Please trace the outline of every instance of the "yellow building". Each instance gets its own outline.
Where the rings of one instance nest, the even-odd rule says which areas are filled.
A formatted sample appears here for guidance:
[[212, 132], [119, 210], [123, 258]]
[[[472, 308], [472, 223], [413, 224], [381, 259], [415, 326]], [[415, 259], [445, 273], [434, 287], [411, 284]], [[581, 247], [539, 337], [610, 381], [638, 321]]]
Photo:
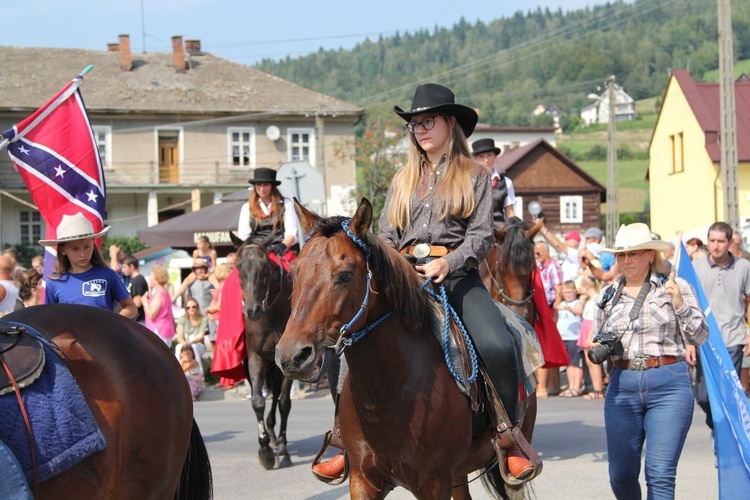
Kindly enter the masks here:
[[[671, 74], [649, 148], [649, 165], [648, 176], [650, 185], [651, 229], [666, 239], [671, 239], [680, 231], [696, 236], [705, 241], [706, 235], [701, 233], [712, 223], [723, 219], [723, 188], [720, 169], [720, 100], [719, 83], [696, 83], [686, 70], [674, 70]], [[738, 191], [740, 221], [744, 226], [750, 223], [750, 81], [743, 77], [735, 83], [736, 113], [737, 117]]]

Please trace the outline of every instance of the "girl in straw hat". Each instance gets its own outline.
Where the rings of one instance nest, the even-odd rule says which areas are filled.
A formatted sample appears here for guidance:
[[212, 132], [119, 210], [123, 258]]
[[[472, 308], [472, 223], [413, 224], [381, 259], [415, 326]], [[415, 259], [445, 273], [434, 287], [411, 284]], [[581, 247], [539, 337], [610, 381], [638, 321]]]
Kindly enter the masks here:
[[57, 246], [57, 257], [54, 271], [46, 280], [45, 303], [66, 303], [86, 305], [112, 310], [116, 301], [123, 307], [119, 314], [133, 319], [138, 311], [132, 298], [117, 274], [107, 265], [93, 241], [108, 232], [109, 226], [99, 232], [95, 232], [91, 223], [80, 211], [74, 215], [64, 215], [57, 229], [57, 239], [40, 241], [41, 246]]

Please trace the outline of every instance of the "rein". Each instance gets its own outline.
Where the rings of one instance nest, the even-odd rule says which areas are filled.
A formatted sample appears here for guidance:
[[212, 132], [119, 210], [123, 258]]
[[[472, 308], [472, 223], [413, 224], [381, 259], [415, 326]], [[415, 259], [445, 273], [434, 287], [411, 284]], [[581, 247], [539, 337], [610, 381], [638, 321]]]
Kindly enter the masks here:
[[[473, 383], [478, 375], [478, 362], [474, 346], [463, 324], [455, 311], [449, 304], [444, 285], [439, 285], [440, 296], [426, 286], [431, 283], [431, 279], [427, 279], [422, 285], [422, 289], [435, 298], [443, 305], [444, 315], [443, 348], [446, 363], [454, 379], [460, 383], [466, 385]], [[391, 310], [363, 329], [353, 333], [349, 337], [345, 336], [362, 316], [367, 308], [371, 290], [372, 273], [369, 267], [369, 260], [371, 256], [371, 250], [363, 240], [350, 231], [349, 226], [351, 219], [342, 220], [341, 225], [347, 235], [364, 253], [367, 265], [366, 288], [365, 296], [359, 309], [353, 318], [347, 323], [341, 327], [340, 335], [335, 347], [336, 353], [340, 355], [346, 348], [351, 346], [392, 315]], [[470, 355], [472, 368], [471, 375], [466, 379], [459, 375], [450, 359], [449, 347], [449, 333], [451, 316], [460, 329]]]
[[364, 252], [367, 267], [366, 284], [366, 292], [362, 303], [358, 311], [350, 321], [341, 327], [339, 338], [335, 346], [336, 354], [341, 355], [346, 348], [351, 346], [367, 334], [392, 315], [392, 311], [390, 311], [379, 318], [374, 322], [363, 329], [353, 333], [348, 337], [345, 336], [351, 329], [354, 324], [361, 318], [368, 306], [371, 289], [371, 282], [372, 274], [369, 265], [369, 260], [371, 256], [371, 251], [367, 244], [349, 230], [349, 224], [352, 219], [346, 219], [340, 223], [347, 236]]
[[267, 287], [265, 296], [261, 304], [261, 308], [263, 312], [267, 312], [277, 301], [281, 295], [283, 291], [283, 285], [284, 271], [283, 266], [281, 263], [280, 257], [278, 257], [279, 261], [278, 265], [279, 269], [279, 289], [272, 302], [268, 305], [268, 301], [270, 294], [270, 283]]
[[490, 269], [490, 278], [497, 288], [498, 292], [506, 305], [510, 305], [518, 307], [523, 307], [533, 298], [534, 292], [533, 284], [529, 286], [528, 293], [521, 301], [517, 301], [508, 296], [505, 291], [505, 287], [502, 279], [498, 280], [495, 277], [495, 273], [491, 272], [495, 270], [499, 276], [501, 274], [498, 269], [497, 260], [494, 267]]

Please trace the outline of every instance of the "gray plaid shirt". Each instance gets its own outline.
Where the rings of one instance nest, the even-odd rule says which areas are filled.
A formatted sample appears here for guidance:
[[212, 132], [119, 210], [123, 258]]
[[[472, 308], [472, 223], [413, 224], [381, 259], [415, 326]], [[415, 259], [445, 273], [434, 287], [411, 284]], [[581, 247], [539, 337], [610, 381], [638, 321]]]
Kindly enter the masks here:
[[493, 243], [492, 220], [492, 198], [489, 172], [478, 167], [471, 175], [475, 198], [475, 210], [469, 217], [462, 219], [449, 215], [443, 220], [439, 220], [442, 201], [435, 198], [435, 189], [445, 170], [444, 156], [433, 173], [428, 165], [424, 161], [417, 191], [411, 198], [411, 223], [402, 234], [388, 220], [388, 211], [393, 189], [393, 185], [389, 190], [379, 222], [379, 234], [398, 250], [421, 243], [446, 246], [455, 250], [444, 257], [449, 264], [451, 272], [461, 268], [471, 269], [478, 267], [479, 263], [484, 260]]

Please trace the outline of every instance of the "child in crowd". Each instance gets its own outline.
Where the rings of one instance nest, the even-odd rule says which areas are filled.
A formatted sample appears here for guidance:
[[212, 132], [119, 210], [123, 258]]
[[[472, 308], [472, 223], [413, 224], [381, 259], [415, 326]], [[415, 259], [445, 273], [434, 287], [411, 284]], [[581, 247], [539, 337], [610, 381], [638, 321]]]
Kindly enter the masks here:
[[592, 329], [596, 306], [597, 298], [600, 291], [600, 285], [598, 280], [592, 276], [582, 276], [580, 284], [580, 288], [581, 296], [585, 301], [578, 343], [578, 347], [583, 349], [583, 356], [588, 368], [592, 383], [593, 390], [584, 396], [584, 399], [601, 399], [604, 397], [603, 390], [603, 374], [601, 365], [591, 362], [588, 358], [588, 353], [592, 339], [597, 334]]
[[583, 375], [583, 363], [581, 350], [577, 344], [579, 336], [584, 305], [578, 298], [576, 286], [574, 280], [568, 280], [562, 283], [562, 291], [563, 299], [557, 307], [558, 314], [557, 327], [568, 351], [571, 364], [567, 367], [568, 389], [560, 395], [563, 397], [576, 397], [581, 396], [581, 390]]
[[192, 255], [194, 260], [199, 259], [203, 260], [206, 264], [208, 273], [210, 274], [216, 269], [217, 253], [210, 241], [208, 237], [204, 235], [199, 237], [196, 242], [196, 249], [194, 250]]
[[216, 333], [218, 326], [219, 315], [221, 304], [221, 294], [224, 283], [231, 270], [227, 264], [219, 264], [214, 272], [214, 276], [219, 285], [212, 289], [211, 288], [212, 300], [206, 310], [209, 327], [209, 336], [208, 338], [211, 344], [216, 341]]
[[123, 307], [119, 314], [132, 319], [137, 315], [137, 309], [135, 303], [119, 277], [106, 263], [95, 244], [95, 239], [101, 237], [108, 231], [109, 227], [95, 233], [92, 223], [80, 212], [73, 215], [64, 215], [56, 231], [57, 239], [39, 241], [40, 246], [57, 246], [57, 257], [54, 271], [45, 281], [45, 303], [67, 303], [93, 306], [112, 311], [116, 301]]
[[195, 358], [194, 352], [192, 348], [189, 344], [183, 344], [180, 349], [180, 363], [184, 372], [189, 385], [193, 401], [196, 400], [203, 390], [204, 382], [204, 378], [198, 362]]

